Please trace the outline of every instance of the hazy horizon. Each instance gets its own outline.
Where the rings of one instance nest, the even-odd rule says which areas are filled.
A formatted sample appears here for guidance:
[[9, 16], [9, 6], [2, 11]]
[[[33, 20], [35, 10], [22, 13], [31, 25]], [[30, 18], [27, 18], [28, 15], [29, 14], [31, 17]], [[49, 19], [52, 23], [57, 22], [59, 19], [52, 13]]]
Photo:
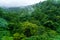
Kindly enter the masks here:
[[0, 6], [9, 7], [16, 7], [23, 6], [32, 5], [43, 1], [45, 0], [17, 0], [19, 1], [15, 0], [0, 0]]

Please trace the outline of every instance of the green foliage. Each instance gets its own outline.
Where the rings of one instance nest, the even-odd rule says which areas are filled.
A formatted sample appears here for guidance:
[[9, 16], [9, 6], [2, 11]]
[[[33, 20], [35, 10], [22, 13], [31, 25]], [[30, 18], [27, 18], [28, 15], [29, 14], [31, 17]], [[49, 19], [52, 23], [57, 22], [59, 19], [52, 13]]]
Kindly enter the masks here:
[[4, 29], [1, 31], [0, 29], [0, 35], [1, 33], [0, 37], [0, 40], [1, 40], [2, 37], [5, 36], [10, 36], [10, 32]]
[[13, 37], [5, 36], [3, 36], [1, 40], [13, 40]]
[[0, 19], [0, 27], [4, 27], [8, 26], [8, 23], [5, 19], [1, 18]]
[[20, 34], [18, 33], [16, 33], [12, 36], [14, 36], [14, 40], [20, 40]]
[[14, 40], [20, 40], [24, 38], [25, 37], [24, 34], [15, 33], [14, 35], [13, 33], [13, 36]]
[[35, 24], [31, 23], [27, 21], [28, 22], [24, 22], [21, 24], [22, 28], [22, 29], [24, 33], [27, 37], [34, 35], [36, 35], [38, 31], [38, 26]]
[[5, 9], [7, 8], [3, 9], [5, 8], [0, 8], [0, 40], [60, 40], [60, 4], [59, 0], [46, 0], [48, 1], [41, 2], [37, 4], [30, 6], [29, 6], [22, 8], [9, 8]]

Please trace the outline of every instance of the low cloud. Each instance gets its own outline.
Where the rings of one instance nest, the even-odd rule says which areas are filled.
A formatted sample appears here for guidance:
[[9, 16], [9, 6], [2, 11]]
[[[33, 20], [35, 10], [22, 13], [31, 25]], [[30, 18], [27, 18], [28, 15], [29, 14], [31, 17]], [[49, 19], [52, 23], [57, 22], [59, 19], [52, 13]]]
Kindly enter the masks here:
[[24, 6], [30, 5], [40, 2], [41, 1], [45, 1], [43, 0], [0, 0], [0, 6], [2, 6], [13, 7]]

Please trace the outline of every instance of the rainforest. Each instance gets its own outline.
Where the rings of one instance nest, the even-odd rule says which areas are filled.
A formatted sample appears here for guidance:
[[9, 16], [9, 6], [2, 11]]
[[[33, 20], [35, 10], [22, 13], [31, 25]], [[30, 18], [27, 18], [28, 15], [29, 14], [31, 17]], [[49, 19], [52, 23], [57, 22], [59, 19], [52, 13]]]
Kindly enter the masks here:
[[30, 5], [25, 7], [12, 7], [8, 8], [0, 7], [0, 40], [60, 40], [60, 1], [52, 1], [48, 0], [48, 1], [41, 2], [34, 5]]

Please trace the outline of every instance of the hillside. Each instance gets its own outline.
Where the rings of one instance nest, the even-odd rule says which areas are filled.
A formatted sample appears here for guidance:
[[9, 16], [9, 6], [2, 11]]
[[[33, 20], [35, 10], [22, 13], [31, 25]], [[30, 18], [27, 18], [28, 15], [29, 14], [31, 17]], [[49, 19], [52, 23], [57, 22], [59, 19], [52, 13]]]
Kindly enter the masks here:
[[37, 3], [37, 4], [25, 7], [21, 8], [20, 7], [6, 8], [0, 8], [0, 31], [1, 37], [0, 35], [0, 40], [60, 40], [60, 4], [59, 3], [57, 4], [53, 2], [48, 1], [44, 1], [44, 2]]

